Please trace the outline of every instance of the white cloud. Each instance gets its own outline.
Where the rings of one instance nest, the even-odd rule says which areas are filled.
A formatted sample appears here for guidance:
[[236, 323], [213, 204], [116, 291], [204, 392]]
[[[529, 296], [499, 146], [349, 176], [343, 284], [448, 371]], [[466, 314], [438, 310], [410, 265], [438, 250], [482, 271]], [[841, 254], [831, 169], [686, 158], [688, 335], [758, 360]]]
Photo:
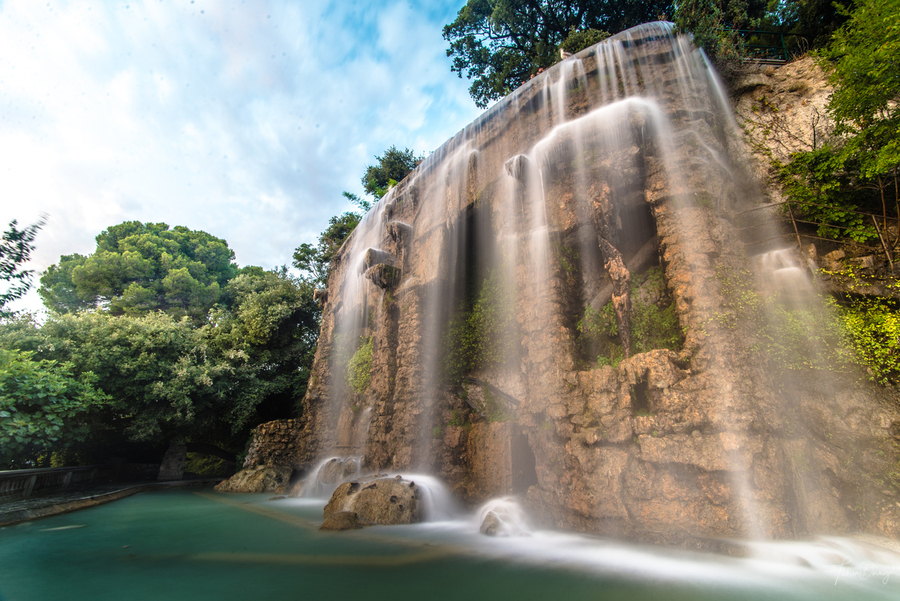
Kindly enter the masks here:
[[[0, 176], [3, 182], [0, 226], [15, 218], [25, 225], [47, 212], [50, 220], [39, 236], [32, 267], [41, 271], [64, 254], [92, 252], [97, 233], [124, 220], [160, 221], [206, 231], [227, 240], [241, 263], [272, 267], [290, 262], [293, 249], [302, 242], [313, 241], [331, 216], [349, 208], [341, 191], [362, 192], [360, 178], [367, 164], [392, 144], [422, 152], [432, 151], [478, 115], [464, 82], [450, 72], [440, 28], [452, 19], [459, 7], [436, 10], [394, 1], [299, 2], [254, 0], [211, 1], [45, 2], [9, 0], [0, 5]], [[35, 294], [27, 306], [39, 306]]]

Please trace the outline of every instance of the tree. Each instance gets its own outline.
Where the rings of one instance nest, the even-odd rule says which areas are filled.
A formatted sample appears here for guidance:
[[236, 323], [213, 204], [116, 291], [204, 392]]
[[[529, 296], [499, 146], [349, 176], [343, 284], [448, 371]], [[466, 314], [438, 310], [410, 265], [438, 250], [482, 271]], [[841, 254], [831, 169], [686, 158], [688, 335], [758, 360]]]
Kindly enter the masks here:
[[[414, 151], [407, 148], [402, 151], [393, 145], [380, 156], [376, 156], [377, 164], [367, 166], [362, 179], [362, 183], [367, 194], [375, 195], [376, 200], [380, 200], [392, 186], [403, 180], [408, 174], [414, 170], [418, 162], [424, 158], [415, 155]], [[356, 198], [357, 203], [362, 202], [353, 195], [345, 192], [345, 196], [352, 200]], [[360, 206], [368, 211], [369, 206]]]
[[135, 443], [148, 450], [175, 440], [212, 445], [238, 452], [251, 428], [266, 420], [290, 417], [304, 394], [318, 335], [318, 312], [311, 284], [290, 276], [284, 268], [269, 272], [250, 266], [229, 282], [223, 291], [222, 303], [211, 310], [206, 325], [198, 328], [186, 317], [179, 320], [161, 312], [135, 316], [92, 311], [52, 315], [43, 325], [26, 315], [0, 324], [0, 348], [27, 355], [47, 373], [65, 367], [64, 377], [89, 378], [110, 400], [89, 415], [67, 414], [65, 427], [75, 431], [89, 430], [86, 452], [98, 448], [121, 455], [120, 448]]
[[[835, 88], [826, 107], [835, 124], [834, 135], [823, 147], [793, 155], [790, 164], [782, 168], [782, 181], [790, 198], [801, 204], [808, 203], [805, 214], [826, 213], [832, 223], [851, 228], [851, 236], [858, 240], [878, 237], [869, 223], [856, 227], [852, 219], [860, 219], [845, 213], [844, 208], [882, 213], [882, 231], [887, 231], [889, 214], [900, 217], [900, 64], [896, 57], [900, 54], [900, 0], [860, 0], [844, 25], [835, 34], [830, 44], [820, 52], [820, 63]], [[828, 206], [824, 209], [811, 207], [810, 201]], [[900, 224], [892, 243], [900, 242]]]
[[229, 283], [225, 290], [224, 304], [211, 310], [208, 325], [204, 326], [204, 334], [212, 348], [222, 355], [242, 353], [247, 357], [248, 363], [259, 367], [255, 374], [253, 384], [259, 397], [255, 409], [261, 422], [286, 417], [296, 412], [296, 404], [305, 394], [318, 339], [320, 309], [313, 298], [314, 286], [312, 282], [292, 277], [285, 268], [270, 271], [252, 268], [246, 269]]
[[446, 55], [453, 59], [451, 70], [474, 81], [469, 91], [477, 106], [484, 108], [491, 102], [508, 94], [540, 69], [548, 67], [560, 59], [559, 47], [571, 34], [590, 29], [615, 33], [639, 24], [673, 14], [674, 3], [668, 0], [469, 0], [458, 13], [456, 20], [444, 27], [443, 38], [451, 43]]
[[98, 307], [114, 315], [139, 315], [161, 310], [175, 317], [188, 316], [199, 324], [205, 317], [207, 312], [220, 298], [222, 289], [237, 272], [233, 253], [224, 241], [207, 233], [177, 226], [170, 230], [168, 224], [131, 221], [110, 227], [98, 236], [95, 252], [90, 256], [66, 255], [42, 274], [39, 293], [49, 309], [62, 313], [81, 310], [87, 307]]
[[0, 349], [0, 464], [6, 469], [38, 465], [40, 456], [47, 457], [50, 453], [63, 451], [75, 444], [85, 441], [94, 430], [92, 421], [100, 409], [109, 404], [110, 398], [96, 387], [97, 377], [88, 371], [78, 376], [72, 375], [73, 367], [71, 363], [58, 364], [47, 360], [32, 360], [32, 352]]
[[704, 49], [709, 57], [715, 61], [743, 58], [745, 52], [743, 39], [737, 30], [757, 27], [768, 12], [765, 0], [683, 0], [677, 4], [674, 20], [679, 30], [692, 33], [696, 44]]
[[349, 211], [329, 219], [329, 225], [320, 236], [317, 244], [303, 243], [294, 251], [292, 265], [305, 273], [311, 283], [324, 288], [327, 281], [328, 273], [332, 260], [346, 239], [362, 219], [362, 215], [358, 213]]
[[33, 270], [23, 270], [22, 266], [27, 263], [34, 248], [33, 242], [37, 233], [45, 223], [44, 218], [34, 224], [19, 230], [16, 220], [12, 220], [0, 239], [0, 280], [8, 283], [7, 289], [0, 294], [0, 318], [9, 318], [13, 314], [5, 309], [6, 304], [20, 298], [26, 294], [30, 288]]

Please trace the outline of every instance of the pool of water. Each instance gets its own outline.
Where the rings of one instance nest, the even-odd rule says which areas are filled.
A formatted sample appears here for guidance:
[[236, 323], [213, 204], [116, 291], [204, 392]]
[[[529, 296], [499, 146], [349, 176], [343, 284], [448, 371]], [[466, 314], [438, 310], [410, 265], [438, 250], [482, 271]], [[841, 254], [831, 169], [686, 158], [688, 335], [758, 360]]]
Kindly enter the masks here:
[[273, 600], [326, 598], [397, 599], [629, 599], [900, 599], [900, 556], [876, 545], [852, 539], [824, 539], [802, 543], [770, 543], [757, 545], [753, 558], [734, 558], [645, 547], [572, 534], [534, 531], [527, 536], [496, 538], [480, 535], [476, 518], [460, 518], [411, 526], [385, 527], [338, 533], [319, 531], [324, 500], [269, 499], [271, 495], [238, 495], [193, 490], [144, 493], [103, 506], [0, 529], [0, 597], [3, 601], [58, 600]]

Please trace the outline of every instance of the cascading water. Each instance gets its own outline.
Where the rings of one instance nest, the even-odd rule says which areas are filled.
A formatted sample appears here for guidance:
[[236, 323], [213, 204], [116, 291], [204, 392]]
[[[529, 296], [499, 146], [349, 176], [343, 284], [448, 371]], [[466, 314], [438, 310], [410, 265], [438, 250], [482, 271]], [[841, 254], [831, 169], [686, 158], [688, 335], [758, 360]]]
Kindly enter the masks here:
[[[664, 22], [631, 29], [564, 61], [525, 84], [436, 151], [368, 213], [339, 254], [330, 279], [304, 434], [308, 464], [333, 456], [362, 456], [362, 469], [433, 473], [471, 505], [513, 493], [544, 524], [668, 544], [697, 545], [710, 537], [798, 537], [824, 531], [900, 533], [900, 508], [877, 484], [896, 459], [890, 436], [897, 411], [872, 406], [864, 389], [835, 377], [819, 377], [829, 353], [820, 353], [815, 289], [795, 251], [776, 250], [751, 258], [734, 216], [762, 202], [741, 166], [743, 147], [724, 93], [703, 54]], [[779, 341], [784, 332], [804, 340]]]

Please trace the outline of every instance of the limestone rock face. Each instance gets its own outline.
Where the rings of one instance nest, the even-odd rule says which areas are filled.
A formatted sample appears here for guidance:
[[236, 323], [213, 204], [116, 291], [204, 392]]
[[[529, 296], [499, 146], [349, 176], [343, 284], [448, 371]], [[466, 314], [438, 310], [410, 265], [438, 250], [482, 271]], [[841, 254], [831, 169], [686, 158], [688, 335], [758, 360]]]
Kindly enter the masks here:
[[342, 484], [336, 489], [324, 510], [325, 519], [342, 512], [353, 512], [362, 523], [386, 525], [418, 523], [421, 519], [420, 496], [419, 487], [412, 481], [398, 478], [379, 478], [353, 481]]
[[220, 483], [214, 489], [220, 492], [236, 492], [251, 493], [272, 492], [280, 495], [285, 494], [293, 471], [290, 466], [260, 466], [254, 468], [244, 469], [227, 480]]
[[339, 531], [364, 528], [365, 524], [361, 522], [358, 516], [355, 512], [347, 511], [339, 511], [327, 515], [320, 529], [325, 530]]
[[253, 432], [253, 437], [242, 468], [249, 468], [267, 465], [287, 465], [294, 466], [299, 463], [301, 440], [299, 434], [302, 424], [300, 420], [286, 419], [264, 423], [256, 427]]
[[[363, 469], [419, 470], [437, 477], [470, 505], [509, 494], [522, 500], [530, 516], [543, 525], [670, 545], [694, 545], [707, 538], [758, 535], [781, 538], [854, 531], [900, 537], [900, 494], [892, 478], [900, 457], [900, 412], [895, 391], [879, 389], [825, 370], [787, 370], [761, 334], [764, 309], [748, 320], [765, 288], [756, 272], [747, 220], [768, 218], [758, 206], [775, 199], [756, 195], [746, 146], [720, 106], [723, 97], [708, 89], [680, 87], [684, 72], [706, 82], [706, 65], [686, 62], [661, 29], [645, 26], [627, 46], [629, 68], [638, 64], [641, 76], [603, 83], [611, 54], [588, 49], [533, 79], [436, 152], [376, 205], [335, 256], [322, 309], [322, 327], [298, 436], [276, 455], [308, 475], [326, 457], [359, 458]], [[618, 252], [633, 281], [657, 267], [663, 285], [638, 287], [618, 307], [674, 308], [676, 341], [662, 348], [599, 356], [582, 327], [588, 314], [611, 306], [614, 279], [600, 249], [600, 236]], [[811, 124], [824, 105], [828, 90], [794, 82], [802, 72], [818, 77], [811, 63], [798, 63], [744, 81], [739, 118], [756, 144], [766, 144], [768, 133], [805, 123], [800, 146], [812, 142]], [[417, 518], [417, 497], [405, 483], [360, 480], [339, 486], [326, 512], [352, 511], [365, 523], [406, 523]], [[490, 361], [465, 365], [463, 376], [446, 382], [448, 335], [474, 322], [509, 344]], [[372, 343], [370, 377], [365, 391], [353, 391], [346, 380], [353, 343], [364, 338]], [[829, 266], [858, 260], [860, 270], [878, 269], [873, 259], [830, 256]], [[512, 290], [502, 310], [490, 311], [491, 299], [504, 298], [501, 284]], [[253, 453], [255, 466], [277, 456], [261, 448]], [[624, 98], [605, 95], [633, 85]], [[633, 315], [631, 329], [649, 328]], [[460, 338], [474, 348], [486, 339]], [[491, 289], [491, 272], [505, 278]], [[616, 140], [612, 149], [590, 140]], [[755, 163], [763, 177], [769, 159]], [[625, 337], [604, 331], [616, 345]]]

